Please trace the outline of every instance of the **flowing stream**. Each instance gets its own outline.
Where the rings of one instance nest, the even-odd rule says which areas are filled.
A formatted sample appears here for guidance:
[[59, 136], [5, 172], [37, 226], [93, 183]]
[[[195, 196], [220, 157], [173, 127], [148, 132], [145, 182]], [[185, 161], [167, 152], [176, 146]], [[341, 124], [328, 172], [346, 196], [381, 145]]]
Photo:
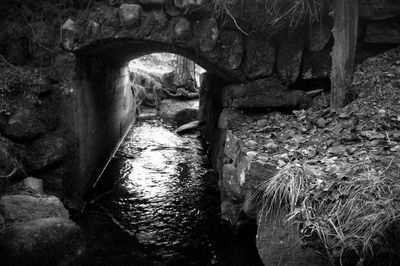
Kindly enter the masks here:
[[136, 122], [108, 166], [89, 198], [86, 208], [79, 222], [86, 234], [88, 250], [83, 265], [244, 265], [261, 265], [254, 244], [254, 234], [244, 238], [238, 238], [221, 222], [219, 194], [217, 183], [218, 178], [211, 167], [201, 140], [197, 135], [188, 135], [180, 136], [174, 133], [172, 125], [157, 116]]

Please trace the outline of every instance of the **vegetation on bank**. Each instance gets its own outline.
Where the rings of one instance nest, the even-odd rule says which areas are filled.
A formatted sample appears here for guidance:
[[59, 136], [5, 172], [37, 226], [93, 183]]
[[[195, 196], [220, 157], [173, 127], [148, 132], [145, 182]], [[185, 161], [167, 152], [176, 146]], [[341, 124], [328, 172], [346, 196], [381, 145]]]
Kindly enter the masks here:
[[[215, 17], [232, 19], [238, 28], [241, 28], [240, 22], [236, 20], [238, 19], [250, 25], [251, 25], [251, 32], [245, 32], [244, 28], [242, 31], [248, 34], [252, 32], [262, 32], [272, 34], [280, 31], [298, 27], [308, 23], [310, 25], [321, 20], [321, 18], [328, 14], [329, 6], [329, 1], [325, 0], [252, 0], [249, 6], [249, 1], [241, 0], [216, 0], [211, 3], [209, 7]], [[246, 14], [251, 14], [250, 16], [246, 16]]]
[[294, 111], [292, 115], [283, 115], [276, 121], [272, 119], [267, 123], [278, 125], [280, 131], [269, 138], [280, 148], [271, 152], [270, 157], [275, 159], [279, 169], [275, 176], [259, 187], [262, 198], [262, 214], [275, 221], [285, 223], [297, 227], [304, 244], [320, 250], [334, 262], [340, 261], [345, 254], [354, 253], [360, 258], [367, 261], [380, 256], [388, 259], [395, 250], [398, 225], [400, 221], [400, 68], [400, 47], [374, 58], [370, 58], [358, 68], [352, 88], [360, 92], [360, 97], [338, 112], [330, 110], [327, 98], [321, 96], [312, 107], [306, 110]]

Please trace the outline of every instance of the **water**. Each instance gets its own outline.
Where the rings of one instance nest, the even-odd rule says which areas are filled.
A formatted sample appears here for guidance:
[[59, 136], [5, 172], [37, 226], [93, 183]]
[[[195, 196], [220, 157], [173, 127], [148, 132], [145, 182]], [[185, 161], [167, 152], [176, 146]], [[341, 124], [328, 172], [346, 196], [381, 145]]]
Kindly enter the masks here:
[[82, 264], [89, 265], [261, 265], [255, 249], [253, 235], [239, 239], [219, 220], [220, 205], [216, 174], [212, 170], [200, 138], [196, 135], [177, 136], [170, 125], [158, 117], [137, 122], [129, 133], [95, 188], [91, 193], [89, 201], [79, 223], [86, 233], [88, 252]]

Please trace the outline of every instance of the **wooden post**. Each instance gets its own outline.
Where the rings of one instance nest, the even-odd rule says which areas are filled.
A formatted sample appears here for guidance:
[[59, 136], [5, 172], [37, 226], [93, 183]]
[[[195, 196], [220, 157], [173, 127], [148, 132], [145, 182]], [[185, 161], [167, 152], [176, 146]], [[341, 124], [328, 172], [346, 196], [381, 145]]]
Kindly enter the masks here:
[[332, 53], [331, 91], [331, 108], [335, 109], [345, 106], [348, 102], [349, 85], [351, 85], [353, 77], [355, 56], [357, 41], [358, 20], [359, 0], [335, 0], [334, 9], [334, 26], [333, 31], [334, 41], [334, 45]]

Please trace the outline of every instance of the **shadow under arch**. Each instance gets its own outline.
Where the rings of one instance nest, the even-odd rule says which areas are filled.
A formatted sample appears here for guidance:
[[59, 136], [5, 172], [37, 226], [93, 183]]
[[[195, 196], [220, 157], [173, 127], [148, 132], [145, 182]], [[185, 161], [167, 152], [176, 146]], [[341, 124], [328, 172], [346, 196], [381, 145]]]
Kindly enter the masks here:
[[65, 194], [71, 208], [80, 209], [83, 205], [83, 195], [96, 181], [108, 163], [135, 120], [136, 110], [135, 102], [130, 87], [129, 69], [128, 65], [130, 61], [147, 54], [165, 52], [181, 55], [193, 61], [210, 73], [223, 84], [229, 84], [238, 81], [238, 78], [199, 56], [192, 50], [153, 41], [135, 40], [129, 39], [119, 40], [104, 40], [87, 46], [75, 51], [76, 59], [74, 89], [75, 93], [74, 110], [74, 128], [76, 139], [77, 156], [75, 159], [77, 167], [73, 175], [68, 177]]

